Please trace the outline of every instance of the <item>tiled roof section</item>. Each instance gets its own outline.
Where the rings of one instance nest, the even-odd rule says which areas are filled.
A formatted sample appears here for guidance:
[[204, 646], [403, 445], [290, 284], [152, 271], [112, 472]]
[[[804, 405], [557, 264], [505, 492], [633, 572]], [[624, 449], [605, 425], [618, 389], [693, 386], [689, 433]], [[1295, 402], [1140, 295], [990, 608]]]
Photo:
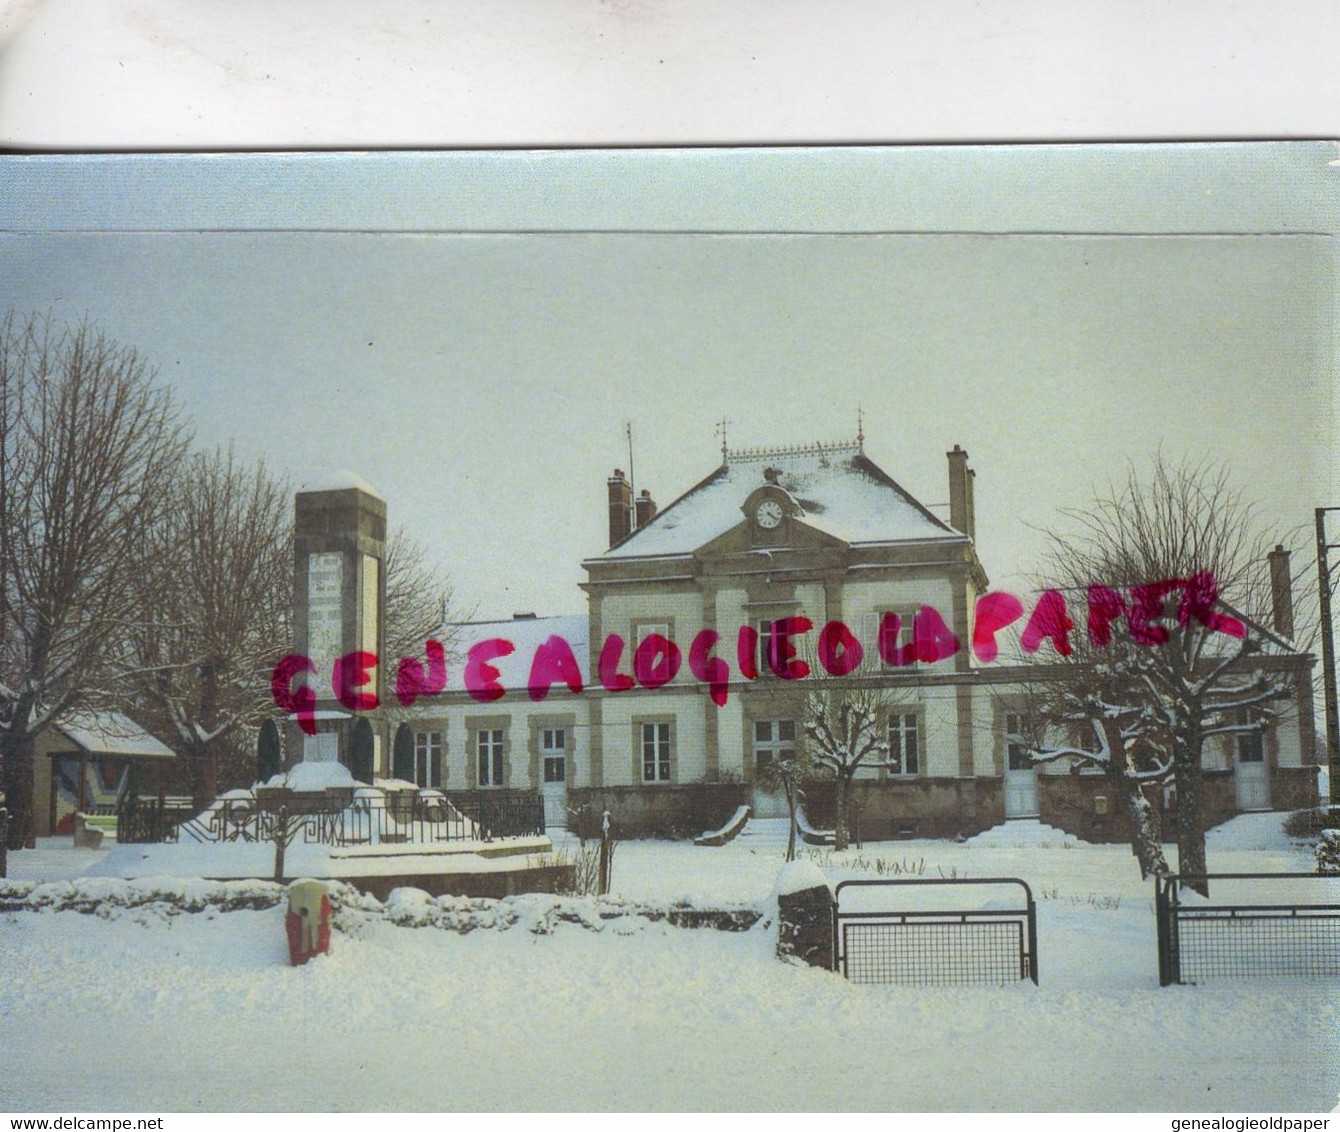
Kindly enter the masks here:
[[646, 525], [600, 556], [604, 559], [687, 555], [742, 522], [741, 504], [754, 489], [764, 484], [764, 468], [778, 469], [777, 483], [795, 497], [804, 511], [803, 522], [851, 544], [935, 540], [961, 540], [964, 536], [939, 519], [854, 446], [823, 446], [732, 454], [726, 463], [659, 513]]
[[464, 670], [470, 646], [485, 640], [497, 638], [509, 641], [516, 649], [510, 655], [488, 661], [499, 671], [499, 681], [510, 692], [526, 688], [537, 648], [552, 636], [559, 636], [570, 646], [581, 672], [585, 674], [589, 668], [589, 622], [587, 614], [544, 617], [524, 617], [505, 620], [466, 623], [455, 626], [447, 663], [447, 692], [464, 691]]

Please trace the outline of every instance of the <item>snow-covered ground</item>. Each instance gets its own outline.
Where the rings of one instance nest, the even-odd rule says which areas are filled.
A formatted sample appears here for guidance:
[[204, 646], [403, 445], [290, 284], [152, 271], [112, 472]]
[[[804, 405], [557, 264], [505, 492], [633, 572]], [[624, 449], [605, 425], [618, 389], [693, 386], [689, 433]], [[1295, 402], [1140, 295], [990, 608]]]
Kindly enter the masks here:
[[[0, 1105], [17, 1110], [506, 1109], [1236, 1110], [1331, 1110], [1340, 1092], [1340, 981], [1260, 980], [1158, 988], [1151, 884], [1142, 883], [1128, 847], [1088, 845], [1036, 823], [1011, 823], [962, 844], [934, 841], [885, 843], [812, 857], [831, 880], [890, 875], [1021, 876], [1038, 897], [1040, 986], [920, 989], [853, 985], [831, 974], [776, 961], [771, 929], [739, 933], [680, 929], [634, 917], [611, 921], [600, 931], [562, 923], [551, 933], [399, 927], [376, 919], [335, 937], [332, 954], [298, 970], [286, 966], [282, 909], [168, 915], [162, 908], [119, 909], [104, 917], [67, 912], [1, 913]], [[665, 842], [620, 842], [613, 861], [614, 887], [632, 900], [765, 904], [780, 871], [785, 823], [757, 823], [720, 849]], [[1312, 871], [1312, 855], [1279, 832], [1281, 814], [1242, 816], [1208, 836], [1209, 865], [1216, 871]], [[11, 876], [44, 879], [102, 871], [119, 850], [75, 851], [63, 840], [11, 857]]]

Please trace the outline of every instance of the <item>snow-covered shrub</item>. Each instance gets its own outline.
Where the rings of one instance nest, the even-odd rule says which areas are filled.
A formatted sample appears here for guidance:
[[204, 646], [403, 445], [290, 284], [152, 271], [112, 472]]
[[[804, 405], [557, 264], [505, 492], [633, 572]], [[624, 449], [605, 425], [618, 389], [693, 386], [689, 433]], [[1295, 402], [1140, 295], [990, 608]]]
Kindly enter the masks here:
[[1340, 875], [1340, 830], [1329, 829], [1321, 831], [1321, 839], [1316, 848], [1317, 872], [1324, 875]]
[[1325, 829], [1340, 829], [1340, 808], [1333, 808], [1327, 805], [1294, 811], [1287, 816], [1283, 824], [1283, 832], [1290, 837], [1312, 840], [1318, 837]]

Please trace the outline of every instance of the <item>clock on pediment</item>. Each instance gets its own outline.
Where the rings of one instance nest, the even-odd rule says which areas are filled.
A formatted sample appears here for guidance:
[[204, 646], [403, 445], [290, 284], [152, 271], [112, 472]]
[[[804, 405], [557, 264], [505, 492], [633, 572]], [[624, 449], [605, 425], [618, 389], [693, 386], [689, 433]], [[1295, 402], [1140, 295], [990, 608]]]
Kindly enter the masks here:
[[769, 541], [783, 535], [787, 518], [803, 514], [800, 505], [789, 492], [771, 480], [750, 493], [742, 505], [742, 509], [756, 538]]
[[784, 514], [783, 508], [780, 502], [774, 499], [765, 499], [755, 508], [754, 517], [759, 527], [769, 530], [774, 529], [780, 525]]

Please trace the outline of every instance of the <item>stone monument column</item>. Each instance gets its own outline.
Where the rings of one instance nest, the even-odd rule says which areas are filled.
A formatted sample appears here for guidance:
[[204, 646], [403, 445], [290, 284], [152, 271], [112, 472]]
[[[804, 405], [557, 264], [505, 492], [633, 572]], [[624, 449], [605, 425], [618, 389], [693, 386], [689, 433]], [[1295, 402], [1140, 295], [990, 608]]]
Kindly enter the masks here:
[[[309, 658], [317, 670], [304, 678], [316, 697], [316, 735], [306, 735], [290, 720], [290, 737], [304, 762], [340, 762], [358, 779], [369, 783], [374, 775], [387, 773], [388, 758], [381, 707], [387, 691], [387, 673], [394, 661], [384, 655], [386, 504], [369, 485], [352, 478], [330, 489], [299, 492], [295, 496], [294, 651]], [[375, 696], [378, 706], [354, 710], [339, 701], [332, 680], [338, 660], [360, 651], [376, 656], [376, 663], [367, 665], [370, 681], [349, 690], [360, 696]]]

